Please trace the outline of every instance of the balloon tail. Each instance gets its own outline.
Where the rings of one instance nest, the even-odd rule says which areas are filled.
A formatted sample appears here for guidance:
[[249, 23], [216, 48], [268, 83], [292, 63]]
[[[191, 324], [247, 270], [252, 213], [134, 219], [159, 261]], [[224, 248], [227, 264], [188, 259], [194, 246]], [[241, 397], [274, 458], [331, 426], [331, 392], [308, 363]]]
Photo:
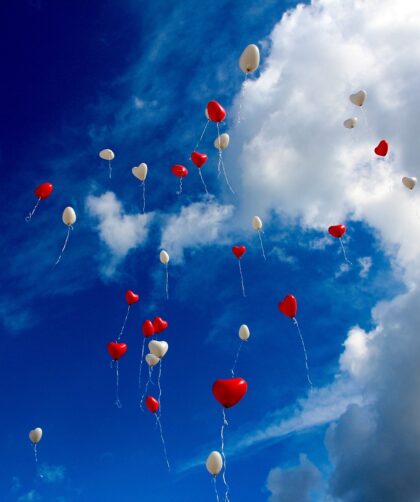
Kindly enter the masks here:
[[217, 483], [216, 476], [213, 476], [214, 489], [216, 497], [216, 501], [219, 502], [219, 497], [217, 487]]
[[226, 183], [232, 194], [236, 194], [235, 193], [229, 182], [224, 164], [223, 159], [222, 150], [220, 142], [220, 132], [219, 125], [220, 124], [216, 123], [217, 127], [218, 137], [218, 151], [219, 155], [218, 164], [218, 176], [219, 178], [222, 171], [226, 182]]
[[39, 462], [38, 461], [37, 449], [37, 445], [35, 443], [33, 446], [34, 451], [34, 455], [35, 463]]
[[144, 215], [145, 212], [146, 200], [145, 185], [145, 181], [143, 181], [142, 184], [142, 190], [143, 202], [143, 206], [142, 211]]
[[241, 340], [238, 348], [236, 354], [234, 361], [233, 368], [232, 366], [231, 372], [233, 378], [235, 373], [237, 363], [238, 361], [239, 355], [243, 345], [243, 340]]
[[246, 297], [244, 283], [243, 275], [242, 270], [240, 259], [238, 259], [239, 271], [240, 272], [241, 284], [242, 289], [243, 297]]
[[168, 264], [166, 264], [165, 267], [165, 274], [166, 278], [165, 281], [166, 299], [169, 300], [169, 279]]
[[183, 187], [182, 184], [182, 176], [179, 180], [179, 189], [176, 193], [178, 196], [182, 194]]
[[153, 367], [149, 366], [149, 373], [145, 388], [140, 400], [140, 407], [143, 412], [143, 402], [148, 389], [149, 385], [151, 381], [152, 372], [152, 368]]
[[120, 340], [123, 334], [125, 327], [129, 314], [131, 305], [128, 305], [128, 307], [126, 315], [124, 321], [117, 339], [117, 343]]
[[57, 260], [54, 265], [54, 267], [58, 265], [58, 264], [61, 260], [63, 254], [65, 250], [69, 239], [71, 229], [72, 231], [74, 226], [70, 225], [68, 227], [67, 235], [63, 246], [60, 254]]
[[350, 265], [352, 265], [352, 263], [347, 257], [346, 253], [342, 240], [341, 236], [339, 239], [341, 246], [344, 258], [346, 262]]
[[245, 94], [245, 87], [248, 76], [248, 73], [246, 73], [245, 76], [244, 81], [242, 85], [239, 101], [239, 106], [238, 111], [237, 122], [238, 126], [241, 122], [241, 118], [242, 106]]
[[25, 217], [25, 221], [28, 222], [30, 222], [32, 217], [33, 216], [35, 212], [38, 207], [41, 200], [39, 197], [34, 207], [30, 213]]
[[313, 386], [309, 373], [309, 367], [307, 354], [305, 345], [304, 341], [298, 322], [296, 318], [292, 318], [293, 322], [295, 325], [299, 334], [304, 354], [307, 379], [310, 385], [311, 391], [313, 390]]
[[112, 177], [112, 169], [111, 160], [107, 161], [109, 162], [109, 179], [113, 178]]
[[221, 152], [220, 153], [220, 160], [223, 174], [227, 185], [231, 192], [231, 193], [235, 195], [235, 193], [231, 185], [230, 184], [224, 164], [223, 159]]
[[207, 195], [209, 195], [209, 193], [203, 177], [201, 170], [201, 168], [198, 169], [198, 170], [200, 178], [204, 188]]
[[161, 382], [162, 364], [162, 359], [159, 364], [159, 368], [157, 384], [158, 386], [158, 393], [159, 409], [157, 413], [159, 414], [159, 418], [161, 415], [161, 407], [162, 409], [161, 401], [162, 391]]
[[163, 451], [164, 455], [168, 470], [169, 471], [171, 470], [170, 465], [168, 458], [165, 441], [164, 439], [162, 427], [161, 423], [160, 418], [157, 414], [155, 414], [156, 420], [159, 427], [162, 445], [163, 447]]
[[118, 408], [122, 408], [122, 406], [121, 402], [119, 398], [119, 366], [118, 361], [115, 361], [116, 377], [116, 397], [115, 404]]
[[[141, 354], [141, 358], [139, 368], [139, 377], [138, 382], [139, 396], [141, 396], [141, 382], [142, 370], [144, 354], [145, 346], [145, 337], [143, 337], [142, 349]], [[140, 407], [141, 409], [142, 405], [141, 398], [139, 402]]]
[[261, 233], [262, 234], [263, 233], [262, 230], [259, 230], [258, 233], [259, 238], [262, 252], [262, 254], [265, 261], [267, 259], [265, 253], [262, 237]]
[[224, 430], [225, 426], [228, 426], [228, 422], [226, 418], [225, 410], [226, 409], [222, 408], [223, 418], [223, 422], [220, 435], [221, 435], [221, 452], [223, 460], [223, 471], [222, 476], [226, 491], [225, 492], [225, 502], [229, 502], [229, 495], [228, 497], [229, 490], [229, 486], [226, 479], [226, 470], [227, 466], [226, 463], [226, 459], [224, 449]]
[[208, 119], [204, 128], [199, 139], [194, 148], [194, 151], [197, 151], [197, 149], [203, 138], [206, 130], [209, 123], [209, 119]]

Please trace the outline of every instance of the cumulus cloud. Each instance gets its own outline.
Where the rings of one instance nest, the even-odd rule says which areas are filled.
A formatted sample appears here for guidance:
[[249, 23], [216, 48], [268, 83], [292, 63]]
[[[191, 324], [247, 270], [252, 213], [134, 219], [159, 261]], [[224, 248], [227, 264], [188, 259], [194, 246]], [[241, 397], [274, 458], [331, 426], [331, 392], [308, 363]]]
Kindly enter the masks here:
[[64, 480], [66, 475], [66, 470], [64, 466], [60, 465], [51, 465], [44, 463], [39, 467], [39, 473], [43, 481], [47, 483], [56, 483]]

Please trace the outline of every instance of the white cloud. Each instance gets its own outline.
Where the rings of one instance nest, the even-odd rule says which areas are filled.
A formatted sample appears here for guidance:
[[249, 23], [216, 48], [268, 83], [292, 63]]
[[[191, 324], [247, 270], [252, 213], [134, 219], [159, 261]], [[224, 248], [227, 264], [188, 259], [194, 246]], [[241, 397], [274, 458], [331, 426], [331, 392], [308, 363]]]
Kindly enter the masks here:
[[66, 470], [64, 466], [60, 465], [51, 465], [44, 463], [39, 467], [39, 473], [43, 481], [47, 483], [56, 483], [64, 480], [66, 475]]
[[367, 256], [366, 257], [362, 257], [358, 259], [358, 263], [360, 264], [361, 269], [358, 275], [362, 278], [366, 278], [369, 274], [369, 272], [372, 266], [372, 258]]

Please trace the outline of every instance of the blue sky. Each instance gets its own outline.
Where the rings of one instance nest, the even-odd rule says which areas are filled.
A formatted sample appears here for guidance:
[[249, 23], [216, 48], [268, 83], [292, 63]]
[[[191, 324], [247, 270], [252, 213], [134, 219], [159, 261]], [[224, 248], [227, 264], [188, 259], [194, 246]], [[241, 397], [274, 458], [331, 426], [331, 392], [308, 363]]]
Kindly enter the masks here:
[[[4, 190], [0, 230], [3, 254], [1, 310], [2, 345], [0, 371], [3, 410], [0, 420], [4, 436], [0, 456], [0, 492], [2, 500], [129, 501], [148, 499], [177, 502], [214, 500], [212, 482], [203, 464], [209, 452], [220, 448], [221, 411], [210, 390], [214, 380], [228, 377], [239, 341], [237, 334], [240, 324], [248, 324], [252, 336], [241, 352], [236, 374], [248, 380], [249, 391], [241, 403], [230, 411], [226, 439], [231, 500], [251, 501], [268, 500], [267, 478], [271, 469], [296, 467], [302, 452], [318, 467], [325, 485], [332, 468], [323, 438], [330, 422], [239, 447], [240, 441], [293, 413], [308, 393], [301, 345], [291, 322], [277, 311], [277, 303], [289, 292], [298, 298], [298, 317], [306, 343], [314, 386], [321, 389], [335, 381], [348, 330], [356, 325], [367, 332], [375, 328], [371, 308], [407, 290], [373, 222], [353, 212], [345, 242], [353, 267], [344, 269], [339, 243], [326, 238], [326, 231], [308, 223], [302, 215], [294, 216], [271, 208], [264, 213], [267, 262], [262, 259], [257, 235], [250, 230], [250, 219], [262, 204], [241, 192], [239, 138], [253, 118], [245, 105], [244, 125], [236, 129], [234, 100], [244, 82], [236, 61], [248, 42], [261, 45], [262, 71], [270, 50], [269, 34], [293, 2], [217, 1], [203, 8], [202, 2], [93, 2], [65, 6], [43, 0], [14, 2], [2, 7], [6, 71], [2, 79], [4, 100], [0, 152]], [[137, 384], [142, 321], [160, 315], [170, 323], [163, 337], [170, 345], [163, 363], [162, 421], [172, 472], [165, 469], [159, 435], [152, 416], [139, 410]], [[204, 198], [196, 168], [187, 160], [205, 123], [204, 107], [210, 99], [217, 99], [231, 112], [223, 128], [231, 134], [232, 148], [225, 162], [238, 194], [231, 195], [216, 175], [217, 153], [212, 146], [217, 131], [211, 123], [201, 148], [210, 154], [203, 173], [213, 198]], [[171, 241], [168, 221], [175, 223], [185, 207], [219, 206], [228, 211], [213, 239], [202, 233]], [[140, 294], [141, 300], [131, 310], [124, 337], [129, 350], [120, 363], [121, 410], [114, 406], [114, 373], [110, 370], [106, 344], [117, 337], [126, 309], [124, 294], [128, 288]], [[144, 229], [129, 245], [119, 233], [122, 248], [113, 248], [93, 207], [107, 191], [115, 193], [113, 228], [130, 223]], [[73, 206], [79, 217], [60, 265], [52, 270], [66, 234], [60, 215], [65, 206]], [[23, 219], [34, 203], [33, 188], [48, 180], [56, 187], [50, 199], [43, 201], [29, 225]], [[130, 169], [141, 162], [148, 163], [147, 216], [141, 216], [141, 190]], [[164, 299], [164, 272], [157, 255], [165, 241], [177, 257], [170, 265], [170, 301]], [[230, 247], [239, 243], [248, 246], [242, 262], [247, 297], [242, 299], [237, 264]], [[190, 171], [181, 197], [176, 196], [177, 181], [169, 171], [173, 163], [184, 163]], [[37, 470], [27, 435], [30, 429], [40, 426], [44, 431]], [[97, 157], [102, 147], [115, 150], [112, 181], [108, 179], [107, 164]], [[319, 494], [304, 500], [323, 500]]]

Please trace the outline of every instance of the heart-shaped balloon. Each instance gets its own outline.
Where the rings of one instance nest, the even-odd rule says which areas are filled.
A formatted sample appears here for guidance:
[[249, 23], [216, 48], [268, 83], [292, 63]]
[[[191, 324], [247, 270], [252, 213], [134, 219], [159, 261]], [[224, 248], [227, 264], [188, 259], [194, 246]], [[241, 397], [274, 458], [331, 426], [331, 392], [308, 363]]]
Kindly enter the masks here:
[[132, 174], [138, 179], [143, 182], [146, 179], [148, 170], [147, 165], [148, 164], [142, 163], [139, 166], [135, 167], [132, 168]]
[[145, 400], [146, 405], [150, 412], [152, 413], [156, 413], [159, 409], [159, 402], [158, 400], [151, 396], [147, 396]]
[[291, 318], [295, 318], [297, 311], [297, 301], [295, 297], [293, 295], [289, 294], [280, 302], [279, 301], [278, 307], [281, 312], [285, 315]]
[[411, 190], [414, 188], [417, 182], [417, 178], [415, 177], [403, 177], [402, 180], [403, 185], [407, 188]]
[[351, 102], [357, 106], [362, 106], [367, 96], [367, 92], [365, 90], [361, 90], [353, 94], [351, 94], [349, 98]]
[[128, 305], [131, 305], [136, 303], [139, 301], [140, 297], [132, 291], [131, 290], [127, 290], [125, 296], [126, 301]]
[[388, 142], [385, 140], [381, 140], [375, 148], [374, 151], [378, 156], [382, 156], [383, 157], [387, 155], [389, 147]]
[[344, 127], [350, 129], [355, 128], [357, 125], [358, 121], [357, 117], [353, 117], [346, 119], [343, 123]]
[[162, 341], [152, 340], [148, 345], [149, 351], [157, 357], [161, 359], [167, 353], [168, 349], [168, 344], [166, 341]]
[[207, 112], [209, 119], [213, 121], [214, 122], [220, 122], [224, 120], [226, 116], [226, 112], [222, 106], [217, 102], [217, 101], [213, 100], [207, 104]]
[[346, 226], [342, 224], [337, 225], [329, 226], [328, 231], [333, 237], [337, 238], [341, 238], [344, 234], [346, 231]]
[[51, 194], [53, 190], [53, 186], [51, 183], [47, 182], [42, 184], [37, 187], [36, 188], [34, 192], [37, 199], [44, 199], [48, 198]]
[[166, 330], [168, 326], [168, 322], [164, 320], [160, 317], [155, 317], [153, 321], [153, 325], [155, 333], [160, 333], [165, 330]]
[[232, 378], [224, 380], [221, 379], [214, 382], [212, 389], [214, 395], [216, 399], [220, 404], [226, 408], [232, 407], [235, 405], [243, 398], [247, 391], [247, 384], [245, 380], [241, 378]]
[[172, 172], [176, 177], [181, 178], [186, 177], [188, 174], [188, 169], [182, 165], [176, 164], [172, 166], [171, 170]]
[[29, 432], [29, 438], [32, 443], [35, 444], [39, 443], [40, 439], [41, 440], [43, 432], [41, 428], [37, 427]]
[[145, 356], [146, 363], [151, 367], [152, 367], [159, 363], [160, 362], [160, 358], [159, 358], [153, 354], [150, 353]]
[[142, 325], [142, 330], [144, 337], [150, 337], [154, 335], [155, 334], [155, 330], [153, 324], [150, 320], [146, 320]]
[[208, 156], [205, 154], [194, 151], [193, 153], [192, 151], [191, 158], [192, 162], [199, 168], [203, 165], [205, 164], [208, 159]]
[[107, 346], [108, 351], [112, 359], [116, 361], [120, 359], [126, 352], [127, 350], [127, 346], [125, 343], [109, 342]]
[[244, 324], [240, 326], [239, 331], [239, 336], [242, 341], [246, 341], [249, 339], [250, 335], [250, 331], [247, 325]]
[[244, 255], [246, 251], [246, 247], [244, 246], [233, 246], [232, 249], [233, 254], [239, 259]]

